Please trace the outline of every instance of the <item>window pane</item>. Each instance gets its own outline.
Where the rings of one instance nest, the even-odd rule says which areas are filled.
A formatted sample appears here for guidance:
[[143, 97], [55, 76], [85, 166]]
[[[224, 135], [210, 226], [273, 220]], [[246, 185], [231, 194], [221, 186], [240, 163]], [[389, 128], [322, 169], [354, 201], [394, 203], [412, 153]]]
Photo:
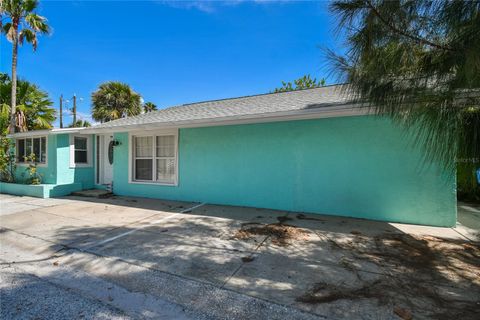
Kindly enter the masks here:
[[157, 159], [157, 181], [162, 182], [174, 182], [175, 174], [175, 159]]
[[79, 137], [74, 137], [74, 145], [76, 150], [87, 150], [87, 138]]
[[135, 161], [135, 180], [152, 180], [152, 175], [153, 169], [152, 167], [153, 163], [152, 159], [138, 159], [136, 160]]
[[46, 161], [46, 139], [47, 138], [43, 137], [41, 139], [41, 149], [40, 162], [45, 163]]
[[135, 137], [135, 156], [138, 157], [152, 157], [152, 141], [153, 141], [152, 137]]
[[25, 156], [29, 157], [31, 155], [32, 151], [32, 140], [31, 138], [24, 140], [26, 141], [26, 145]]
[[87, 151], [79, 150], [75, 150], [75, 163], [87, 163]]
[[33, 152], [35, 155], [35, 161], [38, 162], [40, 161], [40, 138], [34, 138], [33, 141]]
[[175, 144], [174, 136], [159, 136], [156, 138], [157, 156], [158, 157], [171, 157], [175, 156]]
[[19, 140], [17, 145], [18, 149], [17, 152], [17, 156], [18, 162], [23, 162], [25, 161], [24, 157], [25, 153], [25, 140], [23, 139]]

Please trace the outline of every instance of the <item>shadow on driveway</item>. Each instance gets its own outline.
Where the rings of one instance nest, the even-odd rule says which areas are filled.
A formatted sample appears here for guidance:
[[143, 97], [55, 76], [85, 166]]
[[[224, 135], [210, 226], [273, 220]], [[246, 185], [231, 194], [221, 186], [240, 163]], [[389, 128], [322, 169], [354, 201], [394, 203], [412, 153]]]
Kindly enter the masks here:
[[[401, 317], [401, 318], [476, 319], [480, 313], [480, 251], [478, 242], [406, 234], [387, 223], [345, 218], [250, 208], [205, 205], [184, 214], [178, 211], [184, 208], [177, 204], [168, 213], [174, 215], [157, 223], [158, 217], [147, 218], [135, 224], [115, 228], [107, 227], [60, 227], [56, 232], [56, 242], [67, 243], [97, 255], [173, 276], [249, 295], [323, 316], [377, 319]], [[98, 200], [103, 204], [126, 206], [132, 208], [155, 210], [158, 201], [152, 200], [114, 197]], [[134, 274], [107, 272], [102, 275], [119, 283], [127, 284], [148, 293], [148, 284], [134, 280], [142, 277]], [[202, 295], [194, 294], [192, 298], [202, 301]], [[177, 288], [177, 294], [181, 296], [181, 288]]]

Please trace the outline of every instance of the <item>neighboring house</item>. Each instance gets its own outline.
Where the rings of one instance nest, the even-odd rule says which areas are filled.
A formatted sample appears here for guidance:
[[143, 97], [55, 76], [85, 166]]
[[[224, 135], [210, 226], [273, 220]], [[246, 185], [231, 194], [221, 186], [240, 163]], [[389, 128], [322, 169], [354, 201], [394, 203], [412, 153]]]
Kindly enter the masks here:
[[353, 104], [339, 92], [339, 85], [320, 88], [219, 100], [182, 105], [101, 124], [90, 128], [62, 129], [14, 134], [20, 158], [25, 149], [40, 150], [39, 158], [45, 162], [40, 171], [45, 175], [44, 182], [69, 189], [101, 188], [112, 185], [114, 194], [123, 195], [255, 207], [346, 216], [387, 221], [443, 226], [453, 226], [456, 221], [456, 202], [455, 175], [434, 164], [428, 165], [424, 163], [421, 150], [415, 147], [412, 134], [393, 124], [389, 119], [368, 114], [366, 109]]

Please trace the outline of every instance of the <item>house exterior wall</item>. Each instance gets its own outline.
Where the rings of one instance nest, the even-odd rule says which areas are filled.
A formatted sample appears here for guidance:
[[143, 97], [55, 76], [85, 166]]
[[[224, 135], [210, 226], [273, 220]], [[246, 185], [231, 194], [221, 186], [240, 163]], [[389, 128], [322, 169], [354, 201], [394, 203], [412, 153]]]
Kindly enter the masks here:
[[4, 193], [25, 196], [30, 196], [34, 197], [45, 198], [61, 196], [67, 195], [73, 192], [78, 191], [83, 189], [81, 183], [59, 184], [49, 184], [31, 185], [11, 183], [6, 183], [0, 182], [0, 191]]
[[[47, 165], [38, 164], [37, 169], [38, 173], [42, 175], [42, 183], [47, 184], [56, 184], [57, 180], [57, 153], [56, 149], [57, 141], [57, 136], [53, 135], [46, 136], [47, 142]], [[27, 170], [29, 165], [25, 163], [17, 163], [15, 174], [16, 176], [16, 180], [20, 182], [25, 182], [30, 178]]]
[[453, 226], [456, 221], [455, 175], [446, 173], [438, 165], [422, 166], [422, 152], [413, 145], [412, 138], [401, 129], [393, 125], [389, 120], [372, 116], [363, 116], [242, 125], [179, 129], [178, 186], [172, 186], [128, 183], [129, 145], [128, 133], [116, 133], [114, 138], [122, 144], [114, 148], [114, 193], [123, 195], [246, 206], [336, 215], [387, 221], [442, 226]]
[[[81, 183], [83, 189], [93, 188], [94, 182], [94, 164], [93, 160], [91, 167], [80, 167], [74, 168], [70, 166], [70, 134], [60, 134], [56, 135], [47, 135], [47, 165], [37, 165], [37, 171], [42, 175], [42, 184], [53, 184], [60, 185], [64, 184]], [[28, 165], [22, 164], [17, 164], [16, 173], [17, 180], [21, 182], [26, 181], [29, 177], [27, 170]], [[90, 142], [93, 144], [94, 140], [92, 135]], [[92, 145], [90, 149], [93, 153], [94, 149]], [[92, 154], [92, 158], [95, 159], [95, 158]]]
[[[74, 183], [82, 183], [83, 189], [91, 189], [94, 185], [94, 160], [92, 160], [91, 165], [87, 167], [70, 167], [70, 134], [62, 134], [57, 136], [57, 183], [59, 184]], [[93, 136], [90, 140], [90, 152], [93, 153], [93, 143], [94, 139]], [[91, 154], [92, 159], [95, 159], [95, 155]]]

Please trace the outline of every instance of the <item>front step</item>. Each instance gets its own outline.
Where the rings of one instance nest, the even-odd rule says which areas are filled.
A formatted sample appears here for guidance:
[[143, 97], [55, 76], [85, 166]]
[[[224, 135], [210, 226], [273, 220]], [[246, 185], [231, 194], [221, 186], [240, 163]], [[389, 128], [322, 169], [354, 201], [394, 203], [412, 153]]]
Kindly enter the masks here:
[[85, 197], [98, 198], [107, 198], [113, 195], [113, 193], [107, 190], [95, 189], [87, 189], [89, 190], [85, 190], [74, 192], [70, 195], [77, 196]]

